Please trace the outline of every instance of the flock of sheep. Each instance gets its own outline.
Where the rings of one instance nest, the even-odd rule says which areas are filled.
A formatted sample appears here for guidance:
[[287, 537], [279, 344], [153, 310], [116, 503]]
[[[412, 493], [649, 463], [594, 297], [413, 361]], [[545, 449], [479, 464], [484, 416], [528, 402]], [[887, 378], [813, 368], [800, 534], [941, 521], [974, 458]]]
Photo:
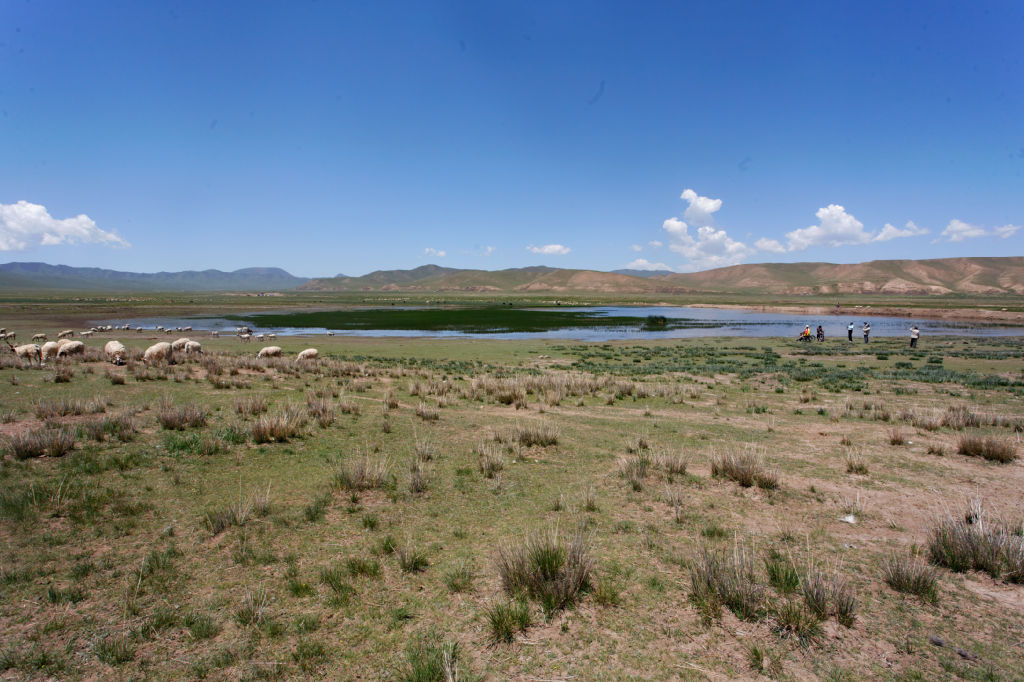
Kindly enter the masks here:
[[[47, 341], [47, 334], [34, 334], [32, 341], [44, 341], [42, 345], [33, 343], [16, 346], [11, 342], [17, 338], [14, 332], [8, 333], [5, 328], [0, 328], [0, 340], [4, 340], [22, 363], [27, 361], [30, 367], [35, 362], [40, 368], [50, 359], [59, 359], [83, 355], [86, 347], [82, 341], [73, 340], [74, 330], [59, 331], [57, 341]], [[182, 352], [187, 358], [203, 354], [201, 343], [184, 336], [172, 342], [159, 342], [146, 349], [143, 355], [143, 362], [150, 364], [161, 362], [173, 362], [174, 352]], [[108, 361], [116, 365], [125, 365], [130, 355], [127, 347], [118, 340], [110, 340], [105, 344], [104, 351]], [[266, 346], [257, 353], [258, 358], [281, 357], [283, 353], [279, 346]], [[309, 361], [318, 359], [318, 349], [310, 348], [302, 351], [296, 356], [296, 361]], [[114, 331], [114, 327], [108, 325], [80, 332], [81, 336], [88, 337], [98, 331]], [[162, 327], [157, 327], [157, 331], [191, 331], [191, 327], [166, 330]], [[249, 332], [244, 339], [240, 332], [239, 338], [247, 342], [253, 336]], [[129, 325], [115, 328], [129, 331]], [[210, 336], [219, 336], [215, 331]], [[262, 339], [264, 335], [256, 337]]]

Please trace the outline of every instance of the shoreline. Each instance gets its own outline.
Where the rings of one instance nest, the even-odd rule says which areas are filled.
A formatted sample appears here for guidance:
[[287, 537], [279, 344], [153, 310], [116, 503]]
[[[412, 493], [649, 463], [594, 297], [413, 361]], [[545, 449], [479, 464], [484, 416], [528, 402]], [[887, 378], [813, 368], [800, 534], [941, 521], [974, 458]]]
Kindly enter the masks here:
[[840, 317], [853, 315], [858, 318], [869, 314], [884, 317], [901, 317], [925, 319], [959, 320], [989, 322], [1019, 322], [1024, 324], [1024, 312], [1004, 310], [982, 310], [967, 308], [930, 308], [926, 309], [895, 306], [846, 306], [837, 308], [833, 306], [814, 306], [755, 304], [691, 304], [684, 307], [697, 308], [712, 308], [742, 310], [770, 313], [812, 315], [825, 315], [833, 317]]

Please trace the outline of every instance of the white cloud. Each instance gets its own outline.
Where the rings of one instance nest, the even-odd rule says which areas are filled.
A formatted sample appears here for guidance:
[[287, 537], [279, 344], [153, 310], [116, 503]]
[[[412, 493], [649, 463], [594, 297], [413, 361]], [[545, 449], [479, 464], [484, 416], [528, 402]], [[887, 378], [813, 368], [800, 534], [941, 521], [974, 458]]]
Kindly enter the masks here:
[[1022, 228], [1020, 226], [1009, 224], [995, 227], [990, 230], [966, 223], [958, 219], [953, 219], [933, 243], [941, 241], [958, 242], [973, 238], [986, 237], [1009, 238]]
[[489, 245], [484, 247], [482, 255], [486, 256], [490, 256], [491, 255], [496, 251], [496, 247]]
[[684, 214], [685, 219], [692, 224], [699, 226], [704, 226], [713, 224], [713, 219], [712, 214], [718, 211], [722, 205], [722, 199], [714, 199], [698, 195], [693, 189], [686, 189], [681, 193], [681, 198], [687, 201], [689, 205]]
[[552, 255], [567, 255], [571, 250], [570, 248], [559, 244], [547, 244], [549, 245], [537, 246], [532, 245], [525, 247], [528, 251], [535, 254]]
[[820, 224], [792, 231], [786, 234], [789, 251], [796, 251], [815, 246], [835, 247], [854, 244], [864, 244], [870, 242], [874, 235], [865, 231], [863, 224], [853, 216], [847, 213], [843, 206], [831, 203], [829, 206], [821, 208], [816, 212]]
[[671, 271], [672, 269], [669, 265], [660, 262], [654, 263], [648, 261], [642, 258], [639, 258], [634, 260], [626, 265], [626, 269], [643, 270], [648, 270], [652, 271], [657, 270], [666, 270]]
[[631, 250], [635, 252], [639, 252], [642, 251], [643, 247], [637, 244], [634, 244], [630, 246]]
[[1022, 228], [1018, 225], [1007, 224], [1005, 225], [993, 228], [993, 232], [994, 236], [1005, 239], [1010, 237]]
[[760, 238], [753, 246], [758, 250], [773, 253], [783, 253], [787, 250], [778, 240], [765, 238]]
[[664, 245], [661, 241], [655, 240], [653, 240], [648, 242], [648, 246], [652, 247], [653, 248], [660, 248]]
[[19, 251], [36, 246], [48, 246], [64, 244], [89, 243], [123, 247], [130, 247], [129, 243], [115, 233], [99, 229], [94, 221], [85, 214], [81, 214], [76, 217], [58, 220], [52, 217], [44, 206], [23, 201], [12, 204], [0, 204], [0, 251]]
[[872, 241], [879, 242], [885, 242], [897, 238], [917, 236], [923, 235], [928, 233], [927, 229], [919, 227], [912, 221], [908, 221], [903, 229], [897, 228], [887, 222], [881, 231], [874, 237]]
[[695, 237], [689, 233], [687, 224], [677, 218], [671, 218], [663, 222], [663, 227], [671, 236], [669, 249], [686, 257], [690, 263], [681, 269], [687, 271], [702, 270], [738, 264], [756, 251], [743, 243], [730, 238], [724, 229], [720, 230], [710, 226], [700, 226]]
[[430, 247], [424, 248], [424, 255], [432, 257], [443, 258], [447, 255], [445, 250], [441, 250]]

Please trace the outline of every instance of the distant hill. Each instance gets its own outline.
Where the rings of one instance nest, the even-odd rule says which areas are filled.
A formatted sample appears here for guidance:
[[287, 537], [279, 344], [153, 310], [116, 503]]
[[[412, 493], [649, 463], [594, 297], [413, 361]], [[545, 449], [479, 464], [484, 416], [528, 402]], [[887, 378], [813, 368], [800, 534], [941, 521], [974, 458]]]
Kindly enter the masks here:
[[857, 264], [805, 263], [775, 263], [740, 265], [694, 273], [631, 271], [606, 272], [549, 268], [541, 266], [493, 271], [446, 268], [430, 265], [410, 270], [377, 271], [361, 277], [314, 279], [300, 286], [301, 290], [323, 291], [470, 292], [516, 293], [521, 292], [636, 294], [732, 293], [737, 294], [878, 294], [929, 295], [952, 294], [1024, 294], [1024, 257], [966, 258], [874, 261]]
[[125, 272], [105, 269], [76, 267], [38, 263], [14, 262], [0, 265], [0, 289], [36, 289], [114, 291], [264, 291], [293, 289], [309, 280], [296, 277], [279, 268], [247, 268], [229, 272], [216, 270], [146, 273]]
[[672, 273], [661, 271], [626, 271], [606, 272], [538, 266], [491, 271], [426, 265], [409, 270], [380, 270], [358, 277], [298, 278], [279, 268], [249, 268], [227, 273], [217, 270], [149, 273], [136, 273], [35, 263], [8, 263], [0, 266], [0, 290], [30, 289], [111, 291], [272, 291], [289, 290], [333, 292], [393, 292], [424, 293], [465, 292], [636, 295], [668, 295], [709, 293], [798, 295], [867, 294], [937, 295], [946, 294], [1024, 294], [1024, 257], [960, 258], [924, 260], [887, 260], [853, 264], [809, 263], [773, 263], [740, 265], [693, 273]]

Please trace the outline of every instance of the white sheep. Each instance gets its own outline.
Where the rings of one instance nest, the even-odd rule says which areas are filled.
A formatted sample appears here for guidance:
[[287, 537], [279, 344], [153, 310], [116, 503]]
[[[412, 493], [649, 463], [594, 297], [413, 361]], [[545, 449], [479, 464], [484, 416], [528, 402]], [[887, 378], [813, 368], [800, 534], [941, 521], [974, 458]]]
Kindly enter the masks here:
[[238, 335], [238, 337], [241, 342], [247, 343], [251, 341], [252, 339], [252, 335], [248, 333], [242, 333]]
[[166, 342], [159, 342], [147, 348], [144, 353], [143, 360], [146, 364], [150, 364], [162, 361], [173, 362], [173, 350], [170, 343]]
[[41, 368], [42, 365], [40, 345], [35, 344], [27, 344], [15, 347], [8, 342], [12, 350], [20, 361], [28, 360], [30, 368], [34, 359]]
[[212, 330], [210, 333], [211, 337], [219, 337], [219, 331], [217, 330]]
[[60, 331], [57, 336], [58, 339], [71, 338], [74, 336], [74, 331], [70, 329]]
[[181, 337], [171, 343], [172, 350], [176, 351], [180, 351], [184, 349], [186, 345], [191, 339], [187, 337]]
[[120, 341], [114, 340], [106, 342], [104, 349], [106, 355], [109, 361], [115, 365], [122, 365], [126, 363], [127, 359], [128, 350]]
[[193, 330], [191, 326], [187, 326], [182, 329], [183, 332], [192, 332]]
[[164, 326], [160, 325], [158, 325], [155, 329], [155, 331], [161, 332], [164, 331]]
[[43, 341], [43, 342], [47, 341], [47, 335], [44, 333], [38, 333], [34, 335], [33, 334], [32, 340], [33, 342], [38, 341]]
[[261, 342], [265, 340], [265, 335], [261, 333], [262, 334], [258, 334], [255, 336], [255, 340]]
[[266, 346], [260, 350], [257, 354], [257, 358], [272, 357], [281, 357], [282, 353], [282, 349], [277, 346]]
[[81, 331], [80, 336], [85, 337], [87, 338], [92, 336], [95, 332], [95, 328], [90, 330]]
[[45, 361], [51, 358], [56, 358], [60, 345], [58, 342], [52, 342], [48, 341], [41, 346], [41, 361]]
[[58, 347], [57, 358], [68, 357], [74, 355], [84, 355], [85, 345], [82, 341], [70, 341]]
[[265, 335], [268, 340], [270, 340], [276, 339], [276, 334], [272, 333], [270, 333]]
[[143, 331], [143, 327], [139, 326], [138, 325], [135, 329], [136, 333], [142, 333]]
[[329, 330], [326, 333], [327, 336], [331, 336], [332, 337], [334, 336], [334, 332]]
[[189, 340], [184, 347], [184, 351], [186, 356], [202, 354], [202, 347], [200, 342]]
[[13, 332], [7, 332], [4, 337], [4, 339], [8, 341], [9, 344], [12, 341], [16, 340], [16, 333], [12, 331]]
[[309, 348], [300, 352], [296, 357], [296, 361], [317, 360], [318, 358], [318, 350], [315, 348]]

